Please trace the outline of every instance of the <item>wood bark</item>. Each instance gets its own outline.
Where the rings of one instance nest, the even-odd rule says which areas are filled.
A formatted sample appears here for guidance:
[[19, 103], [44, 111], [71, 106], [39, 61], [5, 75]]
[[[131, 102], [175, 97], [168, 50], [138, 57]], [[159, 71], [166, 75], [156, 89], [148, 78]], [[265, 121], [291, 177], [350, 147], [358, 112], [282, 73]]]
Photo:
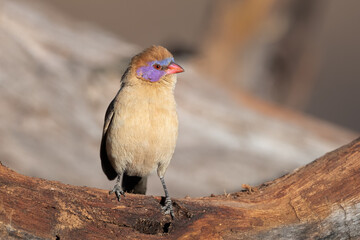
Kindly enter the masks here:
[[258, 187], [245, 186], [245, 191], [228, 194], [198, 198], [173, 199], [175, 212], [175, 220], [161, 213], [161, 197], [128, 194], [119, 202], [105, 190], [78, 186], [73, 186], [47, 180], [20, 175], [4, 166], [0, 165], [0, 239], [158, 239], [355, 239], [360, 238], [360, 138], [344, 146], [327, 154], [307, 165], [273, 181], [265, 183]]

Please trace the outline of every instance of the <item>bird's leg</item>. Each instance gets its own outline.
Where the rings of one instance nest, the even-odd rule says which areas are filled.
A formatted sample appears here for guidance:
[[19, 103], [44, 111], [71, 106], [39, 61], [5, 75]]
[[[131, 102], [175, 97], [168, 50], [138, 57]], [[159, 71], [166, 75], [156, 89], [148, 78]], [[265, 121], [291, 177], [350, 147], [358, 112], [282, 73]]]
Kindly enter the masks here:
[[163, 177], [160, 177], [161, 182], [165, 193], [165, 204], [162, 208], [165, 214], [169, 214], [169, 212], [172, 218], [173, 220], [174, 218], [174, 214], [172, 205], [172, 201], [171, 200]]
[[109, 194], [115, 193], [118, 200], [119, 201], [121, 200], [121, 196], [122, 194], [125, 198], [125, 193], [122, 189], [120, 182], [121, 178], [121, 177], [120, 173], [117, 177], [116, 183], [112, 190], [108, 192], [110, 193]]

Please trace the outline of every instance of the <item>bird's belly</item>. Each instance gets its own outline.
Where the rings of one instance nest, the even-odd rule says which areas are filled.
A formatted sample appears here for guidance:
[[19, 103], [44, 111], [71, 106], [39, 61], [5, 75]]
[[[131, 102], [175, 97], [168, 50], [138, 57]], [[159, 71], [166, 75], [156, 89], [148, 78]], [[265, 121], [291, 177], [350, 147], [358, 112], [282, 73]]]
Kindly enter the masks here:
[[174, 151], [176, 143], [178, 126], [176, 111], [167, 112], [164, 114], [147, 113], [134, 111], [130, 116], [125, 113], [116, 114], [114, 118], [108, 133], [107, 144], [107, 150], [111, 162], [116, 171], [119, 173], [126, 171], [128, 175], [144, 176], [155, 170], [161, 163], [170, 161]]

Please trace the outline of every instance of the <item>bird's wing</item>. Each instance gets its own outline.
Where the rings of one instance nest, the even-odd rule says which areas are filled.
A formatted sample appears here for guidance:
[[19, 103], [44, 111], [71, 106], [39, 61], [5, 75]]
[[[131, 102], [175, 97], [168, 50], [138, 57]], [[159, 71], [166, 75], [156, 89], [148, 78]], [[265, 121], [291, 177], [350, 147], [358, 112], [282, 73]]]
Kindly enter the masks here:
[[103, 171], [109, 180], [112, 180], [116, 178], [117, 174], [110, 162], [108, 156], [106, 149], [106, 144], [107, 132], [108, 128], [111, 123], [114, 113], [114, 104], [115, 98], [114, 98], [108, 107], [105, 116], [103, 131], [100, 149], [100, 153], [101, 163]]
[[114, 98], [109, 105], [106, 111], [104, 122], [103, 131], [103, 136], [105, 135], [110, 124], [111, 123], [114, 112], [114, 104], [115, 98]]

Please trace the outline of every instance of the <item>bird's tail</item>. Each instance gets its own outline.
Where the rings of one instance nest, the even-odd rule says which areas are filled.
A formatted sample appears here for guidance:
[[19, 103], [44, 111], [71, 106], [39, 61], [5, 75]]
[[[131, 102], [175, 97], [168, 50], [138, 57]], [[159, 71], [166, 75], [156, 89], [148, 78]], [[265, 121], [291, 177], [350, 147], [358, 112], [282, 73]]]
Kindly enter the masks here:
[[126, 174], [126, 171], [123, 175], [122, 184], [122, 189], [126, 192], [130, 193], [141, 194], [145, 195], [147, 187], [147, 176], [143, 177], [135, 176], [130, 176]]

